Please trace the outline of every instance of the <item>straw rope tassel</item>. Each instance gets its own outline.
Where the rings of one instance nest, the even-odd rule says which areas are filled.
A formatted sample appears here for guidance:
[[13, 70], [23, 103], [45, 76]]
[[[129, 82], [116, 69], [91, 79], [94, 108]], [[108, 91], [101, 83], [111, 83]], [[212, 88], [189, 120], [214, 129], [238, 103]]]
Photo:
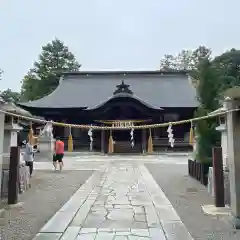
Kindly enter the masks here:
[[153, 143], [152, 138], [151, 129], [149, 129], [149, 133], [148, 144], [148, 153], [151, 154], [153, 153]]
[[193, 146], [194, 142], [194, 134], [193, 125], [191, 121], [191, 125], [189, 135], [189, 144]]
[[73, 140], [71, 131], [71, 127], [69, 127], [69, 131], [68, 144], [68, 152], [72, 152], [73, 150]]
[[32, 126], [32, 124], [31, 122], [29, 127], [30, 129], [29, 128], [28, 140], [30, 144], [34, 144], [34, 134]]
[[114, 151], [114, 147], [112, 134], [112, 130], [110, 130], [109, 142], [108, 153], [113, 153]]

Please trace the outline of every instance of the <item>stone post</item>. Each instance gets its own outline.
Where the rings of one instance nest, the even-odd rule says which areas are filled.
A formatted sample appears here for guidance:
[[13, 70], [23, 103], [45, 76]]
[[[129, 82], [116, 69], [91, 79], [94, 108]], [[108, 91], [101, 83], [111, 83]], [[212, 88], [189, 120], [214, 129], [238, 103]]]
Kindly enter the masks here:
[[18, 145], [17, 138], [18, 140], [18, 129], [22, 130], [20, 129], [22, 128], [16, 128], [19, 126], [16, 126], [16, 127], [12, 129], [11, 134], [10, 153], [9, 175], [8, 184], [8, 204], [10, 205], [15, 204], [18, 202], [19, 186], [19, 170], [20, 164], [19, 166], [20, 154], [20, 149]]
[[0, 197], [1, 199], [1, 194], [2, 190], [1, 192], [2, 180], [2, 172], [3, 156], [3, 150], [4, 134], [4, 124], [5, 114], [0, 112]]
[[[221, 115], [220, 117], [219, 115], [219, 126], [215, 127], [217, 128], [215, 129], [221, 133], [221, 141], [222, 155], [223, 169], [224, 183], [225, 195], [224, 193], [225, 199], [225, 203], [226, 205], [230, 205], [230, 198], [229, 175], [228, 156], [228, 146], [227, 127], [227, 123], [226, 125], [227, 120], [225, 115]], [[224, 107], [223, 105], [222, 111], [226, 111], [227, 110], [226, 106], [227, 102], [224, 102]]]
[[[240, 112], [238, 111], [227, 112], [227, 127], [228, 149], [228, 163], [229, 171], [230, 193], [230, 204], [234, 217], [234, 224], [235, 228], [240, 229], [240, 173], [240, 146]], [[226, 93], [227, 96], [230, 97], [226, 103], [227, 110], [235, 109], [240, 107], [240, 89], [233, 88], [235, 89], [229, 89]]]

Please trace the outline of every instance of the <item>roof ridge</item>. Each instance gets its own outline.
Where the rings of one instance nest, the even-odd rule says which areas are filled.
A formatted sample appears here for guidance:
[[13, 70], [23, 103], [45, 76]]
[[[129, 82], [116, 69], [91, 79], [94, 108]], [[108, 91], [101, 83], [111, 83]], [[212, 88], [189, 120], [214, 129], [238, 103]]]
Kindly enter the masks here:
[[79, 76], [98, 75], [110, 75], [108, 76], [115, 75], [140, 75], [144, 74], [149, 75], [185, 75], [189, 73], [189, 71], [185, 70], [175, 70], [171, 71], [153, 70], [112, 70], [102, 70], [90, 71], [84, 70], [86, 71], [79, 71], [65, 72], [64, 71], [63, 76]]

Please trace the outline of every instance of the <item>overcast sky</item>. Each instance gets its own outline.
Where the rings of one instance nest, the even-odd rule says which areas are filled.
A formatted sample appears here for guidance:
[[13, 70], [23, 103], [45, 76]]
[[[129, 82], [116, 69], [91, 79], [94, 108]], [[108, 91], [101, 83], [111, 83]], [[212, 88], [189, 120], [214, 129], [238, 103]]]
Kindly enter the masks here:
[[240, 48], [240, 21], [239, 14], [240, 0], [107, 0], [0, 0], [0, 66], [4, 71], [3, 79], [0, 83], [0, 90], [7, 88], [19, 90], [21, 80], [37, 58], [43, 45], [57, 37], [64, 42], [75, 55], [77, 59], [83, 66], [83, 70], [116, 69], [131, 70], [144, 69], [158, 69], [160, 58], [165, 54], [175, 54], [182, 49], [190, 49], [195, 48], [199, 45], [208, 45], [216, 55], [231, 47]]

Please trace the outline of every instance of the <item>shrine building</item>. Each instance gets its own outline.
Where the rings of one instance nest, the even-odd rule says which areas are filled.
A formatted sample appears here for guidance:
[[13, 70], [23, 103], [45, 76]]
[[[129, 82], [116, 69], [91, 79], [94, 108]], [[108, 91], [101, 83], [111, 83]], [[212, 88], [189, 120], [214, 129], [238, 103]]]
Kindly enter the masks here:
[[[76, 124], [81, 124], [103, 126], [129, 126], [170, 122], [192, 118], [198, 105], [196, 97], [196, 90], [191, 84], [186, 71], [171, 72], [151, 71], [82, 71], [76, 72], [64, 73], [60, 80], [58, 87], [49, 95], [34, 101], [24, 102], [17, 104], [34, 115], [43, 117], [47, 120]], [[108, 153], [108, 144], [110, 133], [114, 142], [114, 153], [145, 152], [147, 149], [148, 137], [151, 133], [153, 143], [153, 147], [156, 151], [169, 148], [168, 135], [166, 127], [162, 128], [146, 129], [135, 129], [133, 134], [134, 136], [134, 148], [130, 143], [130, 130], [92, 130], [93, 138], [92, 151]], [[175, 149], [185, 149], [190, 147], [188, 137], [190, 128], [189, 124], [178, 125], [173, 127], [173, 132], [175, 140]], [[71, 132], [73, 140], [73, 146], [75, 151], [85, 151], [89, 149], [89, 141], [88, 130], [84, 129], [72, 128]], [[60, 137], [65, 143], [67, 149], [70, 128], [64, 127], [54, 126], [54, 137]]]

